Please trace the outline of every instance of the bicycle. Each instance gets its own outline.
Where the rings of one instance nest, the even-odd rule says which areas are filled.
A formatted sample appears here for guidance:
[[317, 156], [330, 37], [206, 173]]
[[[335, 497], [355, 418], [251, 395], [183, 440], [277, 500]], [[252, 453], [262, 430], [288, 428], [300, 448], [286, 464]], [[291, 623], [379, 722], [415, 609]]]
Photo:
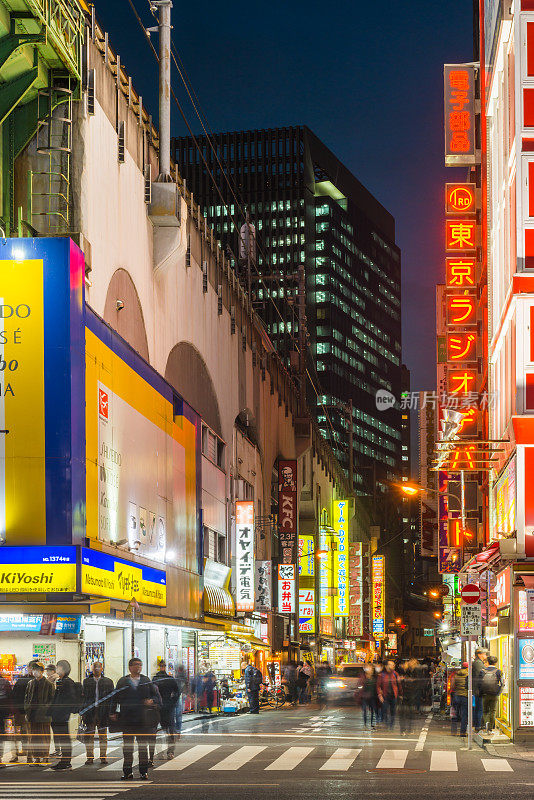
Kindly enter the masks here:
[[271, 689], [264, 688], [260, 694], [259, 701], [260, 699], [260, 706], [268, 706], [272, 708], [280, 708], [286, 703], [287, 698], [283, 689], [280, 686], [279, 688]]

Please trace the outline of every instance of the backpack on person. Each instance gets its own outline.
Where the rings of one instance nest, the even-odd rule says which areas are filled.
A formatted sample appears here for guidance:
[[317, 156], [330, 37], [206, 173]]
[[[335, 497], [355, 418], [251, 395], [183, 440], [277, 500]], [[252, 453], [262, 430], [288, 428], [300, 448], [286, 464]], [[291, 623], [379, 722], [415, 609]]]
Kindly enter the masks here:
[[482, 695], [491, 695], [495, 696], [500, 694], [502, 688], [497, 669], [484, 669], [482, 673], [480, 685], [480, 691]]

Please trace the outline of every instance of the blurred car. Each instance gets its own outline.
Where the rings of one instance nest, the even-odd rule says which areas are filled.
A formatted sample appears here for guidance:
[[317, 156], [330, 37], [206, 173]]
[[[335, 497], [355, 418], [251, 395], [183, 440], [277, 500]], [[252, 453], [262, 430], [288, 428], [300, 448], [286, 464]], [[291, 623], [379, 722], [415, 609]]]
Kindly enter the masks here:
[[327, 701], [332, 703], [350, 700], [354, 701], [362, 687], [364, 673], [362, 664], [358, 663], [344, 663], [339, 666], [335, 674], [331, 675], [325, 682], [325, 691]]

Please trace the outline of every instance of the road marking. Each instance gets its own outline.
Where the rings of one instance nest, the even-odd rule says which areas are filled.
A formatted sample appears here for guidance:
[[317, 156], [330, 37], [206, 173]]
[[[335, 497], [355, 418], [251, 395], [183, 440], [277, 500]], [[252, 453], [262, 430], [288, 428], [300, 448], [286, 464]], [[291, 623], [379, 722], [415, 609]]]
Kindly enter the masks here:
[[[420, 740], [412, 737], [394, 736], [375, 736], [370, 733], [359, 735], [347, 735], [328, 733], [324, 732], [321, 734], [307, 734], [306, 739], [315, 738], [323, 741], [327, 738], [333, 740], [370, 741], [370, 737], [373, 742], [381, 741], [388, 742], [417, 742]], [[211, 732], [206, 734], [199, 733], [190, 734], [194, 737], [210, 738], [219, 736], [227, 738], [232, 737], [240, 737], [255, 738], [259, 737], [280, 738], [294, 738], [294, 734], [290, 733], [269, 733], [245, 732], [241, 733], [233, 732]], [[184, 733], [181, 737], [184, 738]]]
[[280, 770], [287, 771], [292, 770], [309, 754], [316, 748], [310, 747], [290, 747], [290, 748], [264, 769], [269, 770]]
[[157, 771], [164, 770], [182, 770], [189, 766], [220, 747], [220, 745], [196, 745], [182, 753], [178, 756], [155, 768]]
[[409, 750], [384, 750], [384, 751], [375, 769], [400, 769], [404, 768]]
[[436, 750], [431, 753], [430, 771], [458, 771], [458, 767], [456, 753], [455, 751], [446, 751]]
[[243, 746], [217, 764], [211, 767], [210, 770], [237, 770], [265, 749], [265, 746]]
[[320, 768], [321, 771], [326, 770], [343, 771], [347, 771], [361, 752], [361, 749], [338, 748], [327, 761]]
[[417, 743], [415, 747], [415, 751], [423, 751], [424, 747], [428, 733], [430, 723], [433, 717], [432, 711], [425, 720], [425, 724], [422, 729], [417, 741]]
[[507, 759], [497, 758], [485, 759], [481, 759], [485, 771], [492, 772], [500, 771], [507, 772], [512, 772], [513, 770]]

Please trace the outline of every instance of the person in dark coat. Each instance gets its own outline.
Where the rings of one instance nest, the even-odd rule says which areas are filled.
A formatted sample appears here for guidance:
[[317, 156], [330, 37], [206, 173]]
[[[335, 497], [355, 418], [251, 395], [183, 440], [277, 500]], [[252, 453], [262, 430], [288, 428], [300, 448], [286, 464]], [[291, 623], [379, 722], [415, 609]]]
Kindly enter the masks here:
[[13, 715], [12, 692], [11, 684], [4, 676], [0, 676], [0, 768], [7, 766], [1, 763], [5, 744], [8, 738], [5, 732], [6, 719]]
[[[162, 703], [160, 724], [162, 729], [166, 731], [167, 735], [167, 751], [166, 755], [168, 759], [173, 758], [175, 753], [174, 739], [175, 729], [175, 707], [180, 695], [178, 683], [173, 677], [166, 672], [166, 662], [161, 661], [159, 670], [153, 677], [153, 683], [158, 688], [161, 698]], [[155, 749], [155, 734], [149, 745], [149, 765], [153, 764]]]
[[60, 761], [51, 768], [54, 770], [64, 770], [71, 769], [72, 745], [69, 730], [69, 721], [71, 714], [78, 711], [77, 687], [74, 681], [69, 677], [71, 670], [70, 662], [61, 659], [56, 666], [58, 677], [55, 684], [55, 693], [49, 708], [52, 729], [54, 734], [54, 740], [60, 752]]
[[[24, 703], [26, 690], [29, 683], [33, 678], [29, 671], [28, 673], [19, 676], [13, 688], [12, 701], [14, 713], [14, 725], [15, 731], [13, 739], [15, 752], [9, 763], [17, 763], [20, 758], [28, 755], [28, 726], [26, 720], [24, 708]], [[28, 670], [31, 670], [34, 662], [28, 663]]]
[[26, 717], [29, 728], [29, 738], [28, 763], [47, 761], [50, 744], [50, 724], [49, 707], [54, 696], [54, 688], [50, 682], [44, 675], [44, 665], [39, 662], [34, 662], [32, 670], [32, 679], [27, 686], [24, 705]]
[[107, 764], [107, 738], [109, 723], [109, 716], [111, 701], [110, 696], [115, 688], [112, 680], [104, 675], [102, 663], [97, 661], [92, 665], [92, 673], [83, 680], [82, 701], [82, 709], [88, 709], [82, 715], [82, 720], [85, 726], [84, 740], [87, 758], [86, 765], [94, 764], [94, 744], [95, 730], [98, 734], [100, 763]]
[[259, 694], [263, 678], [261, 671], [252, 662], [249, 663], [244, 672], [245, 686], [249, 703], [250, 713], [253, 714], [259, 714]]
[[369, 714], [369, 723], [371, 728], [375, 729], [375, 721], [377, 705], [377, 694], [376, 677], [373, 666], [367, 663], [364, 667], [364, 676], [362, 682], [361, 691], [360, 695], [364, 726], [367, 727]]
[[[148, 676], [142, 674], [142, 661], [138, 658], [132, 658], [129, 662], [129, 674], [119, 679], [111, 707], [110, 720], [118, 720], [123, 733], [123, 773], [122, 780], [133, 779], [133, 756], [136, 739], [138, 749], [140, 778], [146, 781], [149, 765], [148, 748], [149, 736], [154, 726], [154, 721], [158, 719], [158, 712], [161, 707], [161, 698], [158, 690]], [[117, 713], [117, 707], [120, 707], [120, 713]]]

